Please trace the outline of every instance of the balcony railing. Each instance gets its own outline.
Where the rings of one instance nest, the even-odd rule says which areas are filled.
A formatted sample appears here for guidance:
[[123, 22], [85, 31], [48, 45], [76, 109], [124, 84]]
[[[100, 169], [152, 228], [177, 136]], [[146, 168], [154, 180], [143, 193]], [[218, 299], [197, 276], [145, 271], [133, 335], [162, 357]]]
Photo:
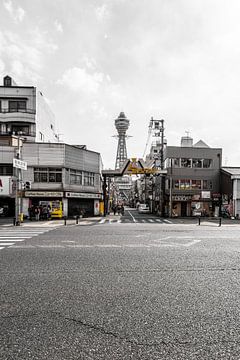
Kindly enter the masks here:
[[30, 109], [26, 109], [14, 108], [12, 109], [0, 109], [0, 114], [2, 113], [6, 114], [4, 113], [14, 113], [16, 112], [21, 113], [36, 114], [36, 110]]

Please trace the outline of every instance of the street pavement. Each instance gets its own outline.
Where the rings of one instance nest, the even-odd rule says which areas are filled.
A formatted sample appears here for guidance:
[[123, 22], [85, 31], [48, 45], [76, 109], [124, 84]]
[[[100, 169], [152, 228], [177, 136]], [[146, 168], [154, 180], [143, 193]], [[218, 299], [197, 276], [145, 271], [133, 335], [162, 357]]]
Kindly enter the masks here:
[[238, 222], [225, 223], [220, 227], [217, 221], [205, 221], [199, 226], [197, 221], [184, 221], [171, 219], [171, 223], [152, 221], [152, 215], [141, 215], [127, 209], [123, 217], [110, 215], [106, 218], [81, 219], [78, 225], [73, 219], [65, 226], [63, 221], [25, 223], [17, 228], [5, 223], [0, 226], [0, 244], [5, 243], [0, 251], [0, 323], [0, 360], [51, 359], [87, 359], [119, 360], [124, 359], [240, 359], [240, 335], [239, 331], [240, 287], [240, 226]]

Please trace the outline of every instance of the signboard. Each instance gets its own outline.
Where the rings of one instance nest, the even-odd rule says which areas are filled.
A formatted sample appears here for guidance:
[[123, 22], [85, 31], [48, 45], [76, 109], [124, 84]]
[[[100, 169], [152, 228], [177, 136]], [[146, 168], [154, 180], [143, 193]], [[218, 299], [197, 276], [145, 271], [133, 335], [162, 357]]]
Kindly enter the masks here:
[[19, 159], [13, 158], [13, 167], [18, 168], [23, 170], [27, 170], [27, 162], [23, 161]]
[[97, 199], [101, 199], [102, 195], [101, 194], [85, 193], [68, 192], [66, 192], [65, 195], [68, 198], [80, 198]]
[[54, 197], [63, 197], [63, 192], [53, 191], [25, 191], [25, 197], [51, 197], [49, 198]]
[[10, 190], [11, 182], [12, 182], [11, 177], [7, 176], [0, 176], [0, 196], [9, 196], [11, 192]]
[[209, 191], [202, 191], [201, 194], [201, 198], [204, 199], [210, 199], [211, 197], [211, 192]]
[[173, 195], [172, 198], [173, 201], [188, 201], [192, 199], [192, 196], [190, 195]]

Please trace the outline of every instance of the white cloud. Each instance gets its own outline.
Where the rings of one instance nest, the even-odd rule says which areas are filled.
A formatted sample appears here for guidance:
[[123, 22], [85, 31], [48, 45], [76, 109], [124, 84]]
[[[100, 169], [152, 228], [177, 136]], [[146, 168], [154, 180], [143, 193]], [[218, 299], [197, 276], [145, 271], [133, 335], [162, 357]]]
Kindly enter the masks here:
[[55, 20], [54, 25], [57, 31], [61, 33], [63, 32], [63, 27], [61, 23], [57, 20]]
[[95, 9], [95, 11], [96, 17], [99, 22], [102, 22], [108, 18], [110, 14], [110, 12], [108, 8], [107, 4], [104, 4], [100, 6]]
[[15, 7], [12, 2], [11, 0], [5, 0], [3, 4], [6, 10], [7, 10], [14, 21], [14, 22], [19, 23], [17, 22], [22, 22], [25, 15], [25, 10], [23, 8], [19, 7]]
[[58, 84], [67, 86], [69, 88], [74, 91], [82, 91], [86, 93], [97, 93], [98, 90], [100, 86], [103, 81], [104, 77], [103, 73], [100, 73], [96, 72], [92, 74], [88, 73], [84, 68], [75, 67], [65, 71], [61, 78], [57, 82]]

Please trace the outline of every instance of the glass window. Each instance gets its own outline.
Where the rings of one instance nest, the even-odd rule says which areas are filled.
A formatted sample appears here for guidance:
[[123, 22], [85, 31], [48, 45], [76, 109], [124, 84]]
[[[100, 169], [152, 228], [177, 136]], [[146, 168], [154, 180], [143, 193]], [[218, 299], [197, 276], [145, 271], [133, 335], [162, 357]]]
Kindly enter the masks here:
[[195, 168], [202, 168], [202, 159], [192, 159], [192, 167]]
[[190, 179], [181, 179], [180, 182], [180, 189], [183, 190], [190, 189]]
[[179, 189], [180, 184], [180, 180], [175, 180], [174, 182], [174, 186], [173, 184], [174, 189]]
[[25, 111], [26, 109], [26, 101], [19, 100], [17, 101], [9, 101], [9, 112], [21, 111]]
[[172, 161], [172, 167], [180, 167], [180, 159], [178, 158], [173, 158]]
[[203, 189], [205, 190], [209, 189], [208, 190], [212, 189], [212, 181], [210, 180], [203, 180]]
[[201, 180], [192, 180], [192, 189], [201, 189]]
[[88, 172], [84, 172], [84, 185], [87, 186], [94, 186], [94, 173]]
[[190, 168], [191, 166], [191, 159], [186, 158], [182, 158], [181, 161], [181, 167], [186, 167]]
[[62, 182], [62, 169], [60, 168], [34, 168], [34, 182], [52, 182], [56, 183], [57, 182]]
[[210, 168], [212, 164], [212, 159], [203, 159], [203, 168]]
[[71, 169], [70, 172], [70, 184], [82, 185], [82, 172], [80, 171]]

